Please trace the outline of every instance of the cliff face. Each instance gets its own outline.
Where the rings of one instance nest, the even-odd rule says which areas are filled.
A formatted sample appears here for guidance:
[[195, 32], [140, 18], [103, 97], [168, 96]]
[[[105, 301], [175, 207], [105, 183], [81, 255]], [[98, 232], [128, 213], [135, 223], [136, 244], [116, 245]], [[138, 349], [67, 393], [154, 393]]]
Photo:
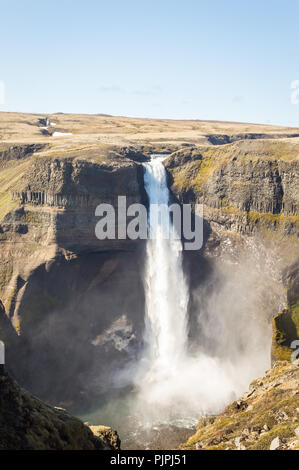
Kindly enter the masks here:
[[171, 189], [178, 200], [183, 203], [203, 204], [204, 218], [207, 226], [204, 252], [209, 256], [221, 255], [229, 244], [231, 253], [238, 253], [240, 246], [249, 248], [249, 255], [259, 263], [268, 265], [268, 269], [281, 283], [287, 290], [287, 309], [273, 319], [273, 342], [272, 355], [273, 359], [290, 359], [292, 341], [298, 339], [299, 330], [298, 305], [298, 295], [299, 219], [298, 215], [299, 201], [299, 174], [298, 145], [290, 142], [277, 142], [267, 141], [238, 142], [213, 148], [199, 147], [180, 150], [171, 155], [166, 161], [165, 165], [168, 172]]
[[[2, 203], [0, 226], [1, 261], [0, 293], [9, 314], [13, 319], [16, 329], [20, 328], [19, 307], [26, 289], [26, 282], [36, 268], [60, 257], [67, 259], [76, 257], [85, 253], [111, 251], [133, 251], [136, 247], [136, 243], [132, 243], [128, 240], [98, 240], [95, 235], [95, 227], [98, 219], [95, 215], [95, 208], [102, 203], [109, 203], [116, 207], [118, 196], [126, 196], [128, 205], [134, 202], [141, 202], [143, 197], [143, 175], [141, 166], [117, 153], [105, 154], [94, 159], [92, 152], [85, 159], [66, 157], [57, 158], [51, 154], [31, 155], [32, 149], [18, 149], [14, 147], [2, 153], [2, 169], [0, 178], [7, 183], [2, 189], [2, 201], [0, 193], [0, 208]], [[19, 154], [23, 155], [23, 162], [19, 163]], [[8, 163], [6, 158], [7, 152], [10, 158]]]
[[298, 183], [299, 163], [297, 157], [297, 147], [290, 144], [286, 145], [270, 141], [244, 142], [220, 146], [213, 149], [201, 147], [179, 151], [170, 156], [165, 164], [169, 173], [171, 189], [181, 202], [204, 203], [205, 217], [210, 222], [215, 230], [218, 226], [231, 231], [242, 233], [251, 233], [256, 231], [263, 225], [268, 226], [276, 231], [281, 228], [283, 235], [298, 235], [298, 206], [299, 196]]
[[56, 245], [57, 250], [69, 250], [73, 252], [96, 251], [103, 251], [107, 249], [129, 249], [127, 241], [120, 241], [98, 242], [94, 233], [96, 221], [95, 210], [99, 203], [110, 203], [116, 206], [117, 196], [126, 196], [128, 204], [141, 201], [143, 183], [142, 178], [142, 168], [134, 162], [120, 155], [108, 158], [108, 162], [102, 161], [90, 161], [86, 158], [57, 158], [42, 153], [39, 157], [35, 156], [25, 159], [21, 168], [16, 160], [10, 161], [11, 166], [2, 172], [16, 173], [16, 179], [15, 184], [9, 187], [12, 207], [6, 207], [6, 213], [2, 213], [1, 227], [2, 241], [10, 240], [14, 233], [21, 235], [24, 245], [28, 239], [42, 245]]
[[[0, 188], [0, 297], [3, 301], [12, 331], [14, 347], [8, 346], [11, 352], [10, 366], [21, 382], [44, 398], [50, 399], [48, 385], [54, 376], [55, 388], [62, 401], [72, 403], [74, 393], [83, 398], [95, 370], [102, 378], [99, 383], [93, 385], [100, 393], [109, 372], [108, 364], [104, 357], [109, 358], [114, 367], [134, 353], [143, 323], [144, 302], [141, 276], [143, 253], [143, 244], [126, 240], [98, 240], [95, 235], [95, 227], [98, 219], [95, 215], [95, 208], [101, 203], [111, 203], [116, 209], [118, 196], [126, 196], [127, 204], [143, 202], [144, 195], [142, 166], [138, 162], [140, 155], [127, 148], [90, 150], [85, 153], [73, 151], [75, 155], [70, 155], [62, 150], [60, 155], [47, 148], [32, 154], [32, 148], [18, 148], [14, 145], [2, 153], [0, 177], [2, 184]], [[116, 331], [97, 342], [97, 337], [111, 329]], [[62, 378], [69, 377], [69, 388], [63, 385]]]

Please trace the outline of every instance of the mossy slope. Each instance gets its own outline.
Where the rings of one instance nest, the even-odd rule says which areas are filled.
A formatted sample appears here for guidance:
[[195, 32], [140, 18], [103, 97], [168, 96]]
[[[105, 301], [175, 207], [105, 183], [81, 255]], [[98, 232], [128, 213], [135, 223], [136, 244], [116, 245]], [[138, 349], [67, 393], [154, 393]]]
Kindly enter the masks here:
[[222, 414], [216, 417], [203, 418], [199, 421], [196, 433], [182, 447], [183, 449], [204, 450], [269, 450], [272, 439], [279, 437], [281, 442], [280, 449], [299, 449], [299, 440], [295, 431], [299, 425], [298, 416], [299, 382], [299, 364], [297, 360], [297, 363], [281, 362], [276, 363], [275, 367], [266, 373], [266, 377], [257, 379], [250, 385], [250, 391], [243, 396], [240, 400], [232, 403], [226, 408]]

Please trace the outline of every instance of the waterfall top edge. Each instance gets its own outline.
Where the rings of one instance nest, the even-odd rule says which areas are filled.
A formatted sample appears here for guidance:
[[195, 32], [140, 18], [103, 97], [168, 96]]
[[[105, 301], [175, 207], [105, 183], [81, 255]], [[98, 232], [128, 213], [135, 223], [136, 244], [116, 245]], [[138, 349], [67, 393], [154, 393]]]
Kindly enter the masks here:
[[171, 153], [167, 154], [154, 153], [150, 155], [151, 159], [150, 162], [152, 162], [156, 160], [163, 161], [170, 155], [170, 154]]

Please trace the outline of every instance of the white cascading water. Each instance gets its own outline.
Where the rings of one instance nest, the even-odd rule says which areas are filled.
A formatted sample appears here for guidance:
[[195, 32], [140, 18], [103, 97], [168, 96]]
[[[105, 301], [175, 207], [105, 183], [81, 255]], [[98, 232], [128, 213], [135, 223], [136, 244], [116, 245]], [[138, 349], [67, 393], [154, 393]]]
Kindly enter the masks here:
[[149, 220], [150, 239], [147, 243], [147, 254], [145, 272], [146, 312], [146, 341], [148, 345], [151, 359], [151, 367], [148, 373], [148, 380], [155, 380], [155, 375], [166, 376], [176, 372], [179, 362], [186, 356], [187, 340], [187, 322], [188, 288], [184, 276], [182, 266], [182, 250], [181, 241], [170, 237], [165, 239], [170, 223], [170, 216], [168, 207], [169, 201], [169, 191], [167, 185], [165, 168], [162, 163], [163, 157], [156, 157], [149, 163], [145, 164], [145, 187], [152, 209], [154, 204], [166, 207], [165, 216], [159, 219]]

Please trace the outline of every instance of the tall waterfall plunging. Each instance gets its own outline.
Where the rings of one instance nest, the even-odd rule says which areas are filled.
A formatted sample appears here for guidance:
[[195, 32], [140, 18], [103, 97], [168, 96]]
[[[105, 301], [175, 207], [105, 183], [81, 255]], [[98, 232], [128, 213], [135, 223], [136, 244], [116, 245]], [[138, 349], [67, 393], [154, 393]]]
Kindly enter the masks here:
[[[167, 184], [166, 171], [162, 162], [164, 157], [153, 155], [151, 161], [145, 164], [144, 182], [149, 201], [149, 211], [148, 225], [150, 236], [147, 243], [144, 279], [146, 305], [145, 320], [145, 349], [135, 377], [135, 382], [139, 395], [136, 402], [148, 421], [175, 421], [188, 418], [196, 418], [203, 414], [217, 412], [244, 388], [248, 375], [244, 378], [240, 370], [244, 369], [244, 356], [236, 357], [233, 361], [205, 352], [200, 343], [200, 336], [191, 354], [188, 345], [188, 312], [189, 292], [188, 285], [183, 272], [181, 240], [167, 236], [169, 228], [174, 231], [170, 218], [169, 201], [170, 196]], [[150, 216], [157, 205], [166, 207], [160, 213], [160, 218]]]
[[173, 230], [170, 219], [169, 205], [169, 191], [167, 185], [166, 172], [162, 162], [163, 157], [153, 157], [150, 163], [145, 164], [145, 189], [149, 198], [150, 214], [154, 207], [163, 206], [166, 210], [158, 217], [149, 217], [149, 227], [150, 239], [147, 243], [147, 251], [144, 282], [145, 286], [146, 308], [146, 328], [145, 337], [151, 362], [147, 377], [148, 381], [154, 382], [162, 377], [166, 377], [177, 372], [178, 366], [186, 354], [187, 346], [187, 323], [188, 287], [183, 273], [182, 262], [182, 250], [181, 241], [168, 236], [170, 225]]
[[[186, 418], [186, 410], [190, 407], [190, 417], [193, 412], [199, 413], [199, 395], [205, 406], [211, 402], [209, 396], [211, 389], [209, 380], [218, 381], [214, 374], [219, 372], [214, 360], [201, 355], [195, 358], [191, 357], [188, 353], [188, 308], [189, 292], [182, 265], [182, 241], [167, 235], [175, 231], [170, 220], [169, 199], [169, 191], [167, 185], [166, 171], [162, 163], [163, 157], [153, 155], [151, 161], [145, 164], [145, 171], [144, 182], [149, 201], [149, 211], [148, 226], [150, 235], [147, 245], [144, 280], [146, 305], [145, 320], [145, 351], [136, 380], [139, 390], [140, 401], [144, 413], [151, 409], [151, 420], [172, 420], [182, 417]], [[159, 217], [151, 217], [153, 212], [157, 207], [161, 208]], [[219, 402], [217, 390], [212, 399], [213, 403]], [[227, 382], [224, 377], [224, 386], [227, 391]]]

